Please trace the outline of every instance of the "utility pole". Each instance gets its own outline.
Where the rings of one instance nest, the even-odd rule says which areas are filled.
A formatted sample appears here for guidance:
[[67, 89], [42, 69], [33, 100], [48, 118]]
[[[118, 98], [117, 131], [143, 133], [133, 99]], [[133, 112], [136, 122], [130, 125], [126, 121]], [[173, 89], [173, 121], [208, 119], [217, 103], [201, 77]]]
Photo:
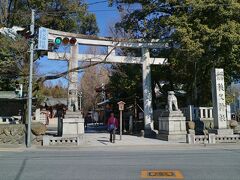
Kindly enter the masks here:
[[[30, 60], [29, 79], [28, 96], [28, 117], [27, 140], [27, 146], [28, 148], [31, 147], [31, 127], [32, 105], [32, 82], [33, 66], [34, 48], [34, 40], [32, 37], [31, 41], [30, 50]], [[31, 34], [32, 35], [34, 34], [35, 14], [35, 10], [32, 9], [31, 13], [32, 15], [31, 20], [31, 24], [30, 28]]]

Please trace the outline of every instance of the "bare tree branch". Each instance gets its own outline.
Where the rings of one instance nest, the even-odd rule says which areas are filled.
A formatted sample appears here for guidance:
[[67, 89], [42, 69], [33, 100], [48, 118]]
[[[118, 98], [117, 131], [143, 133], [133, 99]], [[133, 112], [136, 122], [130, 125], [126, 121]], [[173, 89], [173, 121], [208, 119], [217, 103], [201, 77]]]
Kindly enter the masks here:
[[[100, 64], [105, 63], [107, 59], [112, 52], [112, 51], [116, 49], [116, 45], [115, 47], [111, 49], [107, 55], [106, 55], [102, 61], [88, 64], [83, 66], [79, 66], [77, 67], [63, 72], [55, 75], [50, 75], [43, 77], [39, 78], [37, 81], [37, 83], [41, 83], [41, 82], [43, 83], [44, 81], [57, 79], [62, 77], [72, 72], [79, 71], [77, 72], [82, 72], [78, 70], [83, 70], [92, 66], [94, 66]], [[87, 59], [84, 60], [86, 61], [91, 61], [91, 58]]]

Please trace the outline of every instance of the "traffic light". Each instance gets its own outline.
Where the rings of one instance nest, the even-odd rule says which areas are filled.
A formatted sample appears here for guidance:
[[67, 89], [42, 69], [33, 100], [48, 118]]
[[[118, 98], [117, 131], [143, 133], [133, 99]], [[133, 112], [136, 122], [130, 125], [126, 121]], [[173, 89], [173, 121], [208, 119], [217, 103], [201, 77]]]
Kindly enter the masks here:
[[56, 46], [57, 44], [57, 46], [61, 45], [61, 44], [66, 46], [67, 45], [72, 45], [72, 46], [76, 44], [77, 40], [76, 38], [72, 37], [70, 38], [66, 37], [62, 38], [60, 37], [56, 37], [54, 42]]
[[23, 85], [21, 84], [16, 84], [15, 91], [16, 94], [18, 98], [22, 98], [23, 92]]

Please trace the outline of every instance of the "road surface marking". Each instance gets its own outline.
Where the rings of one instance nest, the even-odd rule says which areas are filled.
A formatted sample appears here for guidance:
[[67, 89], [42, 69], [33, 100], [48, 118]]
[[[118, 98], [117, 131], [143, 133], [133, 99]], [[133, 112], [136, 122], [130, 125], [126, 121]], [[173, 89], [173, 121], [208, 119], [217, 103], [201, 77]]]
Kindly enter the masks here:
[[165, 178], [170, 179], [182, 179], [184, 178], [182, 174], [179, 170], [142, 170], [141, 173], [141, 178], [156, 178], [161, 179]]

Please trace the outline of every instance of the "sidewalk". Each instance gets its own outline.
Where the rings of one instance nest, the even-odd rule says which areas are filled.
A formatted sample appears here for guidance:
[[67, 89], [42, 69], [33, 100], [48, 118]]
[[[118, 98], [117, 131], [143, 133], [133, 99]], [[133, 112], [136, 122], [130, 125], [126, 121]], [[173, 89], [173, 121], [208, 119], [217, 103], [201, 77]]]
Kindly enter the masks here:
[[26, 146], [24, 145], [19, 145], [5, 144], [1, 144], [0, 147], [0, 152], [23, 152], [26, 148]]
[[[32, 145], [32, 147], [28, 150], [35, 149], [41, 149], [43, 150], [59, 148], [64, 150], [65, 149], [71, 149], [88, 148], [92, 149], [101, 148], [105, 148], [111, 150], [107, 147], [126, 148], [127, 146], [129, 150], [129, 148], [133, 148], [137, 146], [149, 147], [170, 148], [191, 148], [189, 147], [195, 148], [204, 147], [208, 146], [209, 148], [213, 147], [230, 148], [236, 148], [240, 149], [240, 144], [216, 144], [212, 145], [208, 144], [207, 145], [201, 144], [197, 144], [191, 145], [186, 143], [182, 143], [165, 141], [157, 139], [146, 138], [133, 135], [122, 135], [122, 140], [120, 140], [120, 135], [116, 133], [116, 138], [115, 143], [111, 143], [109, 140], [110, 134], [106, 131], [106, 127], [102, 126], [97, 126], [89, 125], [84, 136], [83, 143], [79, 145], [81, 146], [67, 145], [58, 145], [42, 147], [43, 146]], [[2, 151], [15, 152], [19, 152], [29, 149], [24, 145], [7, 145], [9, 144], [4, 145], [0, 144], [0, 152]], [[53, 135], [57, 133], [57, 128], [54, 126], [48, 128], [48, 133], [52, 134]]]
[[84, 143], [79, 146], [64, 145], [48, 146], [40, 146], [32, 145], [31, 148], [28, 148], [24, 145], [0, 145], [0, 155], [2, 151], [3, 152], [20, 152], [36, 150], [39, 151], [60, 151], [58, 150], [65, 151], [91, 151], [102, 150], [106, 151], [119, 150], [135, 151], [140, 148], [140, 149], [153, 150], [182, 150], [197, 149], [195, 150], [204, 149], [226, 149], [224, 150], [233, 149], [240, 149], [240, 144], [210, 144], [202, 145], [204, 144], [192, 144], [182, 143], [163, 141], [162, 140], [139, 137], [131, 135], [123, 135], [121, 141], [119, 135], [116, 135], [116, 139], [114, 143], [109, 142], [109, 133], [85, 133]]
[[144, 146], [148, 147], [146, 146], [169, 145], [184, 145], [184, 143], [174, 143], [160, 140], [134, 136], [135, 135], [122, 135], [122, 140], [120, 140], [120, 135], [116, 133], [116, 138], [115, 143], [111, 143], [109, 140], [109, 133], [103, 132], [100, 133], [96, 132], [95, 133], [91, 132], [92, 133], [85, 133], [83, 142], [84, 143], [79, 146], [70, 145], [63, 145], [45, 146], [45, 147], [32, 144], [31, 148], [26, 148], [26, 146], [24, 145], [14, 145], [8, 144], [4, 145], [0, 144], [0, 152], [22, 152], [26, 150], [40, 149], [45, 150], [58, 148], [65, 149], [71, 149], [88, 148], [93, 149], [100, 148], [117, 147], [126, 147], [131, 148], [129, 147]]
[[87, 129], [85, 131], [85, 146], [110, 146], [127, 146], [146, 145], [153, 145], [172, 144], [181, 144], [183, 143], [170, 142], [164, 141], [157, 139], [146, 138], [133, 135], [122, 135], [122, 140], [120, 140], [120, 138], [119, 131], [117, 135], [116, 133], [116, 138], [115, 143], [112, 143], [109, 141], [110, 137], [109, 133], [106, 131], [107, 127], [107, 126], [102, 125], [98, 126], [94, 126], [93, 124], [89, 124]]
[[109, 133], [86, 133], [85, 136], [85, 146], [127, 146], [146, 145], [161, 145], [166, 144], [164, 145], [171, 144], [181, 144], [183, 143], [179, 143], [164, 141], [160, 140], [134, 136], [132, 135], [122, 135], [122, 140], [120, 140], [120, 135], [118, 134], [117, 133], [115, 143], [111, 143], [109, 140]]

